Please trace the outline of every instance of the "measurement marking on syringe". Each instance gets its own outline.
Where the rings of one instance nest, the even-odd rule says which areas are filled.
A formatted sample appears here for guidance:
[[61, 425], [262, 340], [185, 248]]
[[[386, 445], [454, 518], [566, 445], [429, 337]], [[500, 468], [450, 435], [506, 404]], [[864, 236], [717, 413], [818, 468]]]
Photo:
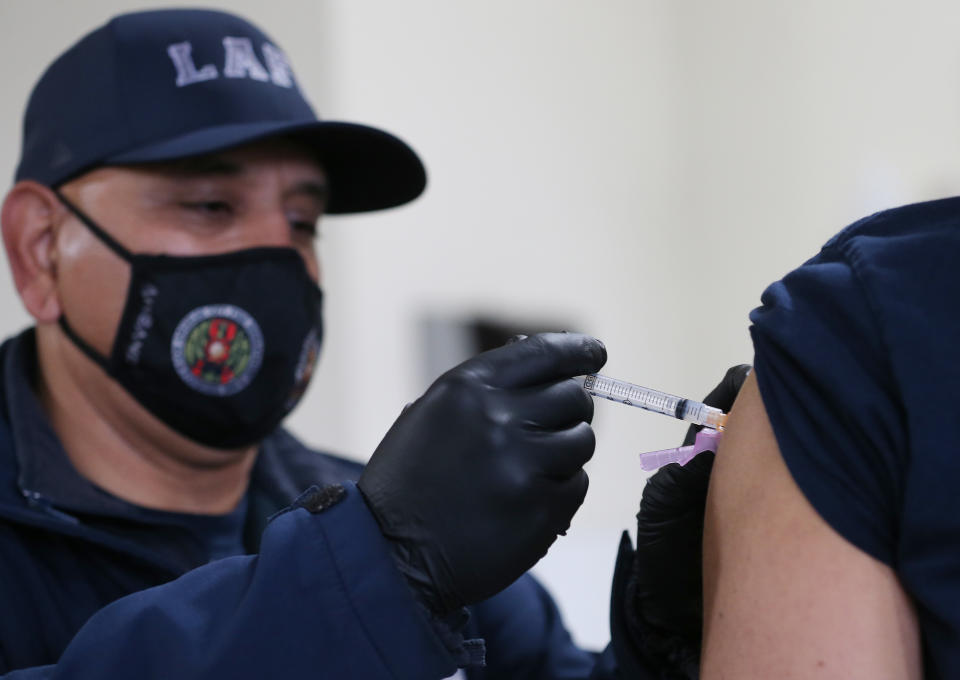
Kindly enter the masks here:
[[705, 404], [603, 376], [593, 374], [576, 378], [591, 395], [652, 411], [697, 424], [721, 429], [725, 420], [725, 414], [720, 410]]

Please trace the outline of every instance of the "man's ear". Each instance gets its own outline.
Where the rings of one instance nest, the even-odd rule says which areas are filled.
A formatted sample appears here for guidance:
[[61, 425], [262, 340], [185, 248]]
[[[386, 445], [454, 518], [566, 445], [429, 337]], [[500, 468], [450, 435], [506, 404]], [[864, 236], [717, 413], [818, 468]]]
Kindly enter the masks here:
[[26, 180], [16, 183], [5, 198], [0, 215], [0, 222], [4, 244], [17, 289], [27, 311], [39, 322], [51, 323], [56, 321], [62, 312], [57, 292], [57, 264], [55, 244], [57, 229], [63, 218], [64, 210], [56, 196], [50, 188], [33, 181]]

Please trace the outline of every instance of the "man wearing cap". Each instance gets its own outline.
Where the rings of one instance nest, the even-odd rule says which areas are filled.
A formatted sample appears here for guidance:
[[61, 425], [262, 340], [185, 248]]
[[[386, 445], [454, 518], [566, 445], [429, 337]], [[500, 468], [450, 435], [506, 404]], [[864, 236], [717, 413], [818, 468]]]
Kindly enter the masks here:
[[31, 668], [34, 677], [222, 677], [441, 678], [461, 667], [481, 668], [486, 644], [488, 677], [587, 677], [597, 660], [573, 646], [548, 595], [526, 572], [565, 529], [587, 490], [583, 465], [593, 452], [592, 401], [569, 377], [598, 370], [606, 358], [602, 343], [582, 335], [550, 334], [528, 338], [470, 360], [439, 379], [392, 427], [366, 468], [307, 449], [279, 426], [303, 393], [322, 342], [320, 279], [313, 236], [320, 215], [382, 209], [414, 199], [426, 183], [417, 154], [393, 135], [360, 125], [319, 121], [300, 92], [286, 55], [260, 30], [236, 16], [198, 9], [124, 14], [83, 38], [51, 64], [31, 94], [25, 117], [22, 157], [2, 211], [3, 236], [18, 292], [37, 326], [2, 344], [0, 362], [0, 672]]
[[[449, 371], [400, 415], [365, 467], [306, 448], [280, 426], [307, 386], [322, 340], [320, 277], [313, 236], [321, 214], [379, 210], [413, 200], [425, 187], [425, 172], [416, 154], [401, 139], [367, 126], [318, 120], [302, 96], [286, 55], [260, 29], [233, 15], [207, 10], [163, 10], [122, 15], [84, 37], [49, 66], [31, 94], [24, 120], [22, 157], [0, 213], [4, 242], [18, 292], [37, 325], [0, 345], [0, 672], [19, 677], [217, 677], [445, 678], [462, 666], [471, 678], [619, 677], [613, 648], [597, 655], [575, 648], [548, 593], [526, 572], [567, 528], [587, 489], [583, 464], [593, 455], [592, 400], [570, 377], [597, 371], [607, 358], [601, 342], [578, 334], [540, 334], [480, 355]], [[636, 656], [638, 621], [630, 589], [658, 593], [658, 576], [630, 566], [630, 550], [621, 553], [612, 612], [620, 665]]]

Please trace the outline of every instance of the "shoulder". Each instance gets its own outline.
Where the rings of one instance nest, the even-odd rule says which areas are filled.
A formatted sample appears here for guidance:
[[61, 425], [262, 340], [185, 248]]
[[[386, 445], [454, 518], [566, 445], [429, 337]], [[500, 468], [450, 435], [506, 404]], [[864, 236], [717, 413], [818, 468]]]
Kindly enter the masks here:
[[[762, 305], [750, 314], [757, 384], [782, 457], [804, 493], [828, 522], [862, 549], [888, 563], [895, 562], [899, 512], [909, 458], [900, 387], [892, 367], [884, 321], [878, 316], [862, 283], [841, 246], [848, 240], [836, 237], [816, 256], [763, 291]], [[873, 299], [886, 297], [874, 288]], [[849, 230], [841, 233], [850, 236], [860, 231]]]
[[891, 567], [861, 551], [834, 530], [811, 506], [785, 466], [753, 375], [744, 386], [734, 408], [716, 460], [708, 496], [704, 540], [704, 615], [705, 633], [702, 678], [731, 677], [750, 678], [816, 675], [825, 678], [921, 677], [920, 646], [915, 612]]
[[960, 367], [953, 357], [960, 340], [960, 316], [954, 312], [960, 289], [960, 197], [898, 207], [866, 217], [835, 235], [819, 253], [763, 291], [762, 305], [750, 314], [760, 392], [783, 456], [804, 492], [838, 529], [872, 554], [891, 564], [894, 560], [902, 511], [916, 464], [941, 465], [945, 441], [960, 434], [960, 425], [950, 412], [953, 386], [960, 383]]

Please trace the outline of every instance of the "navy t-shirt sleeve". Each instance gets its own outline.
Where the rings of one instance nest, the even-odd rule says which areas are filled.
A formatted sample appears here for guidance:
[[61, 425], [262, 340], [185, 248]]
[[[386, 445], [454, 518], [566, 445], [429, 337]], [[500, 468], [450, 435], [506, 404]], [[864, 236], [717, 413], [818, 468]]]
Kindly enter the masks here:
[[842, 241], [834, 241], [808, 262], [767, 289], [761, 298], [762, 306], [751, 312], [751, 330], [755, 351], [754, 366], [761, 396], [784, 460], [798, 486], [818, 513], [843, 537], [862, 550], [891, 566], [896, 560], [898, 517], [902, 499], [905, 465], [903, 419], [878, 320], [868, 292], [842, 249]]

